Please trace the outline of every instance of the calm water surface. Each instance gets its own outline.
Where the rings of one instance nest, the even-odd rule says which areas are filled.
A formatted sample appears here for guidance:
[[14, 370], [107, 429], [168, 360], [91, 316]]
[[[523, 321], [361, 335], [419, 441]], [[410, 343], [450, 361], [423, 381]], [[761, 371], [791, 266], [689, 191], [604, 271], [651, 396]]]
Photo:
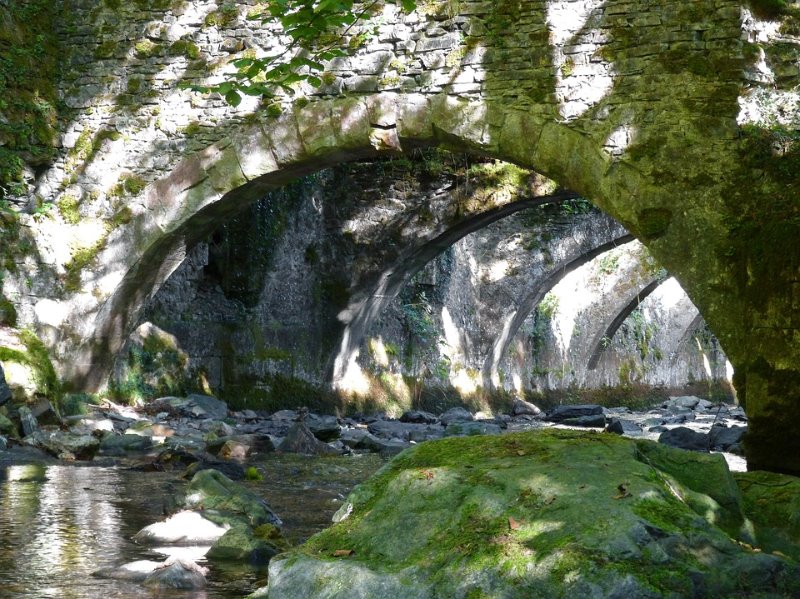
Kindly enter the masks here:
[[[177, 473], [143, 473], [116, 467], [58, 465], [0, 465], [0, 598], [107, 599], [145, 597], [208, 599], [244, 596], [266, 583], [266, 567], [209, 565], [208, 590], [201, 592], [155, 592], [131, 583], [94, 578], [90, 575], [95, 570], [140, 559], [163, 560], [165, 556], [131, 542], [131, 537], [147, 524], [161, 520], [174, 492], [186, 484]], [[366, 479], [382, 465], [382, 460], [374, 455], [328, 458], [270, 454], [253, 463], [265, 477], [263, 481], [243, 483], [264, 497], [284, 522], [284, 533], [292, 542], [301, 542], [330, 523], [330, 517], [353, 486]]]

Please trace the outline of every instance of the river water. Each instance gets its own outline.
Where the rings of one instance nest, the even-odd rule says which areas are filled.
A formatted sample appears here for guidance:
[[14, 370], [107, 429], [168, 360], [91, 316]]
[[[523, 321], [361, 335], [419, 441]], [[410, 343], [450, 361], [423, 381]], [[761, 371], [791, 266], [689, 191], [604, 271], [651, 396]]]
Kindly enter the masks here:
[[[49, 465], [0, 465], [0, 598], [53, 599], [121, 599], [143, 597], [210, 599], [244, 596], [266, 583], [266, 566], [203, 564], [210, 568], [207, 590], [193, 593], [182, 591], [158, 594], [132, 583], [95, 578], [90, 574], [99, 569], [141, 559], [162, 560], [166, 557], [132, 542], [131, 537], [143, 527], [164, 518], [174, 492], [186, 483], [178, 473], [140, 472], [117, 466], [105, 467], [53, 464]], [[269, 454], [252, 463], [265, 476], [262, 481], [246, 481], [242, 483], [260, 494], [283, 520], [285, 536], [294, 543], [301, 542], [330, 523], [330, 518], [352, 487], [367, 478], [384, 463], [377, 455], [320, 458], [283, 454]]]

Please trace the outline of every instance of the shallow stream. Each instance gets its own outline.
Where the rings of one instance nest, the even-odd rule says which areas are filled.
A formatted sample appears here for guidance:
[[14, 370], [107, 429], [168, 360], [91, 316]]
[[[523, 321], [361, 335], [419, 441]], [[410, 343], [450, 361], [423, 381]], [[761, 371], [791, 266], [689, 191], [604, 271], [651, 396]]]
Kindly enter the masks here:
[[[0, 598], [109, 599], [143, 597], [210, 599], [244, 596], [266, 583], [266, 567], [206, 565], [210, 568], [207, 591], [193, 593], [181, 592], [157, 594], [132, 583], [94, 578], [90, 574], [99, 569], [141, 559], [162, 560], [166, 557], [131, 541], [131, 537], [143, 527], [165, 517], [165, 507], [170, 505], [173, 493], [186, 483], [178, 473], [140, 472], [119, 467], [52, 465], [0, 465]], [[284, 534], [293, 542], [301, 542], [330, 523], [330, 519], [352, 487], [367, 478], [384, 463], [377, 455], [319, 458], [285, 454], [268, 454], [251, 463], [265, 476], [262, 481], [243, 483], [261, 495], [284, 522]]]

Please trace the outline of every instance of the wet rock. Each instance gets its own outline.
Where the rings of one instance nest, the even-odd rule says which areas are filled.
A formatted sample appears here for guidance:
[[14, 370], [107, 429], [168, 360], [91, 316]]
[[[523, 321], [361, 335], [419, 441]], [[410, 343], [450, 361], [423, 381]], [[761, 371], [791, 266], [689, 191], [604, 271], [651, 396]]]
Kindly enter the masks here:
[[738, 426], [727, 427], [723, 424], [716, 424], [709, 430], [710, 448], [713, 450], [726, 451], [735, 446], [740, 446], [748, 427]]
[[208, 570], [189, 560], [170, 558], [146, 577], [141, 584], [146, 587], [159, 590], [173, 589], [194, 590], [206, 589], [206, 575]]
[[444, 432], [444, 436], [448, 437], [455, 436], [490, 435], [500, 434], [501, 430], [500, 426], [496, 424], [482, 421], [462, 422], [456, 422], [449, 423]]
[[192, 478], [199, 472], [212, 470], [217, 472], [232, 480], [243, 480], [245, 477], [245, 470], [243, 466], [236, 462], [204, 458], [189, 466], [184, 474], [184, 478]]
[[241, 526], [234, 526], [215, 542], [206, 554], [206, 558], [210, 560], [247, 562], [253, 564], [266, 564], [274, 556], [289, 548], [288, 544], [283, 538], [278, 528], [272, 525], [266, 524], [258, 527], [254, 530], [249, 527]]
[[534, 416], [539, 416], [543, 411], [534, 404], [518, 398], [514, 398], [512, 405], [512, 409], [511, 412], [513, 416], [527, 415]]
[[606, 426], [605, 431], [608, 432], [621, 435], [639, 435], [643, 433], [641, 426], [635, 422], [626, 419], [616, 418], [612, 418]]
[[99, 448], [100, 443], [97, 438], [91, 435], [77, 435], [49, 427], [38, 429], [24, 439], [23, 442], [44, 450], [53, 456], [65, 459], [92, 460]]
[[204, 470], [195, 474], [187, 488], [184, 505], [187, 509], [214, 511], [214, 521], [232, 522], [242, 521], [254, 527], [264, 524], [271, 524], [275, 526], [280, 526], [281, 522], [263, 499], [248, 489], [228, 478], [217, 470]]
[[603, 415], [603, 410], [601, 406], [588, 404], [586, 405], [566, 405], [558, 406], [547, 413], [545, 420], [553, 422], [561, 422], [567, 419], [575, 419], [583, 417]]
[[5, 374], [1, 364], [0, 367], [0, 407], [10, 401], [12, 397], [12, 393], [5, 379]]
[[148, 587], [160, 590], [172, 589], [195, 590], [205, 589], [206, 585], [205, 576], [208, 570], [187, 559], [181, 558], [169, 558], [163, 562], [157, 562], [150, 560], [141, 560], [114, 567], [104, 568], [93, 573], [95, 577], [133, 582]]
[[28, 406], [19, 406], [18, 412], [23, 436], [28, 436], [38, 429], [39, 425]]
[[438, 417], [428, 412], [419, 410], [411, 410], [403, 413], [399, 419], [401, 422], [419, 424], [437, 424], [439, 421]]
[[662, 432], [659, 437], [658, 442], [672, 447], [689, 450], [705, 452], [709, 450], [709, 435], [695, 431], [686, 427], [679, 427]]
[[114, 423], [110, 418], [102, 418], [82, 417], [82, 416], [75, 420], [70, 428], [73, 433], [80, 434], [91, 434], [108, 432], [112, 432], [115, 430]]
[[440, 416], [439, 421], [445, 426], [455, 422], [466, 422], [474, 420], [474, 417], [472, 413], [465, 409], [460, 407], [455, 407], [448, 410]]
[[133, 452], [141, 452], [149, 450], [153, 447], [153, 441], [151, 437], [143, 435], [134, 434], [133, 433], [118, 435], [114, 434], [105, 436], [100, 444], [100, 452], [105, 455], [116, 456], [121, 456]]
[[197, 512], [184, 510], [177, 513], [164, 520], [147, 526], [134, 535], [133, 540], [139, 543], [151, 545], [156, 544], [179, 545], [208, 545], [213, 543], [228, 531], [229, 526], [221, 526], [205, 518]]
[[308, 455], [333, 455], [337, 453], [336, 450], [316, 438], [302, 420], [293, 424], [289, 429], [286, 436], [277, 448], [278, 451], [289, 453], [296, 453]]
[[233, 442], [248, 447], [248, 452], [263, 453], [268, 453], [274, 451], [275, 447], [271, 439], [268, 435], [260, 434], [245, 434], [241, 435], [236, 435], [229, 437], [223, 437], [206, 442], [206, 447], [209, 452], [215, 454], [219, 454], [225, 444], [229, 442]]
[[392, 439], [409, 440], [410, 431], [415, 430], [427, 430], [428, 426], [417, 424], [408, 424], [393, 420], [379, 420], [369, 424], [367, 430], [374, 436], [385, 439]]
[[2, 435], [0, 435], [0, 451], [6, 451], [8, 448], [8, 441], [6, 437]]

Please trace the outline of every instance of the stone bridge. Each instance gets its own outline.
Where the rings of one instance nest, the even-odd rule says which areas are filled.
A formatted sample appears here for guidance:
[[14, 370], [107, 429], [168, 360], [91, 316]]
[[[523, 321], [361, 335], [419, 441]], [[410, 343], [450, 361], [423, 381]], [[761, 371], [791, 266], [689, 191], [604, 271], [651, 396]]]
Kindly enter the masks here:
[[800, 255], [790, 250], [798, 235], [798, 79], [798, 39], [793, 17], [759, 20], [766, 9], [734, 0], [631, 2], [627, 0], [524, 0], [421, 2], [416, 13], [401, 16], [391, 4], [352, 37], [352, 56], [327, 65], [322, 87], [264, 104], [249, 98], [234, 110], [216, 97], [203, 97], [180, 89], [180, 84], [219, 80], [233, 57], [278, 51], [287, 40], [249, 19], [250, 2], [141, 0], [132, 3], [73, 1], [53, 20], [64, 55], [59, 86], [63, 107], [59, 114], [61, 152], [51, 167], [38, 169], [27, 198], [29, 213], [39, 204], [56, 204], [55, 212], [21, 217], [16, 271], [4, 279], [3, 292], [16, 306], [20, 323], [34, 327], [55, 356], [63, 375], [76, 389], [101, 387], [142, 306], [197, 241], [242, 206], [301, 175], [340, 162], [433, 145], [493, 157], [531, 168], [582, 195], [619, 220], [679, 280], [714, 331], [735, 367], [737, 388], [751, 418], [747, 450], [751, 466], [800, 472], [800, 441], [794, 431], [800, 412]]

